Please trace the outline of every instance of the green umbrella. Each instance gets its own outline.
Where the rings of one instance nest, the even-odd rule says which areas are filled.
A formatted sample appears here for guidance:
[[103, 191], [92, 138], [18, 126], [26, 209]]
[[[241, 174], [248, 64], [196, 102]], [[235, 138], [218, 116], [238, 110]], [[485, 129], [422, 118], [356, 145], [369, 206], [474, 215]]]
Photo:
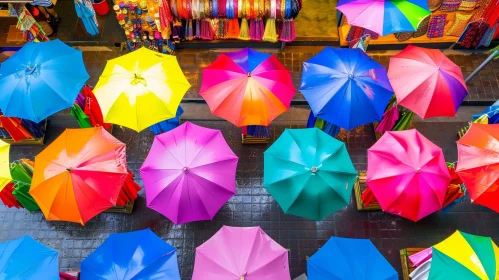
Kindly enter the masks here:
[[315, 220], [321, 220], [333, 212], [349, 204], [353, 186], [356, 179], [357, 173], [352, 163], [344, 143], [330, 136], [317, 128], [310, 128], [306, 129], [287, 129], [264, 154], [264, 186], [276, 200], [285, 213], [304, 217]]

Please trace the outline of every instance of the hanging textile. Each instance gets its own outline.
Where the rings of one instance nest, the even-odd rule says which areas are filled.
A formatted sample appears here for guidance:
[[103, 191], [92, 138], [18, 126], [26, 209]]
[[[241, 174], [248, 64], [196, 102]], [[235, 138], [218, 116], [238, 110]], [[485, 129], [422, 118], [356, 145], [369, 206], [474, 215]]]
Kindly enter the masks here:
[[6, 184], [2, 187], [0, 187], [0, 199], [4, 205], [8, 207], [9, 208], [15, 207], [16, 208], [23, 208], [22, 206], [15, 197], [12, 193], [15, 189], [14, 183], [10, 182]]
[[249, 135], [252, 136], [256, 138], [265, 138], [270, 136], [270, 127], [266, 126], [253, 125], [251, 126], [247, 126], [247, 134], [245, 135]]
[[471, 22], [463, 34], [460, 39], [461, 46], [462, 46], [466, 48], [476, 48], [480, 42], [481, 39], [484, 34], [489, 27], [489, 24], [486, 22], [481, 20], [479, 21]]
[[125, 206], [125, 204], [134, 200], [138, 198], [138, 193], [141, 189], [141, 188], [134, 180], [134, 174], [129, 170], [128, 169], [128, 174], [123, 185], [119, 195], [117, 201], [116, 205], [121, 207]]
[[393, 106], [389, 109], [383, 114], [383, 118], [379, 124], [376, 129], [376, 132], [382, 133], [382, 134], [386, 132], [386, 131], [390, 131], [395, 125], [397, 122], [399, 118], [399, 112], [397, 106]]
[[43, 137], [45, 133], [45, 121], [39, 122], [41, 123], [36, 123], [29, 120], [21, 119], [22, 126], [28, 131], [30, 135], [31, 135], [36, 139]]
[[98, 34], [99, 33], [97, 20], [95, 11], [90, 0], [75, 0], [74, 3], [77, 16], [81, 19], [87, 32], [91, 35], [94, 36]]
[[73, 117], [75, 117], [81, 129], [82, 128], [88, 128], [93, 127], [90, 121], [88, 116], [84, 113], [80, 106], [76, 104], [73, 104], [70, 113]]
[[25, 7], [24, 3], [16, 4], [8, 3], [9, 11], [9, 16], [13, 16], [17, 17], [18, 21], [16, 27], [23, 32], [23, 36], [26, 41], [31, 42], [40, 42], [49, 41], [49, 40], [42, 28], [36, 21], [30, 13]]
[[29, 193], [31, 183], [33, 174], [33, 162], [26, 159], [21, 159], [23, 160], [16, 161], [11, 164], [11, 173], [15, 187], [15, 189], [12, 193], [16, 198], [21, 205], [29, 211], [31, 212], [40, 210], [40, 209], [35, 201]]
[[179, 106], [177, 110], [176, 115], [175, 117], [158, 123], [151, 126], [149, 129], [156, 135], [166, 132], [167, 132], [179, 126], [180, 122], [180, 117], [184, 112], [184, 110]]
[[9, 136], [15, 141], [19, 141], [29, 139], [35, 139], [35, 137], [22, 125], [22, 121], [21, 120], [17, 118], [7, 117], [3, 116], [0, 111], [0, 127], [6, 130]]
[[104, 129], [109, 130], [112, 124], [105, 123], [103, 117], [101, 109], [92, 91], [92, 90], [89, 86], [85, 85], [82, 90], [82, 94], [85, 98], [85, 103], [84, 112], [88, 117], [92, 126], [102, 126]]

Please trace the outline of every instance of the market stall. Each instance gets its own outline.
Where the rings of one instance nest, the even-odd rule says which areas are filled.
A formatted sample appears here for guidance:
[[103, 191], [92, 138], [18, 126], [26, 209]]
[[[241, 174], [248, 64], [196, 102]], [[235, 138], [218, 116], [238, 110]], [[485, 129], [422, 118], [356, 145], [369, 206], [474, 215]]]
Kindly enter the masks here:
[[174, 42], [189, 41], [197, 39], [206, 40], [232, 39], [275, 42], [279, 41], [290, 42], [295, 39], [294, 19], [298, 14], [301, 8], [301, 0], [163, 0], [159, 1], [151, 0], [133, 0], [129, 1], [116, 1], [114, 7], [117, 19], [124, 30], [127, 38], [126, 44], [131, 51], [143, 46], [160, 52], [172, 54], [174, 50]]
[[[357, 39], [368, 34], [371, 38], [370, 44], [375, 45], [406, 44], [445, 43], [451, 44], [456, 42], [460, 45], [466, 48], [477, 48], [481, 46], [489, 46], [492, 40], [497, 34], [497, 21], [499, 17], [499, 4], [497, 1], [485, 0], [481, 1], [471, 0], [429, 0], [427, 6], [422, 5], [424, 9], [428, 8], [428, 13], [419, 15], [414, 20], [414, 29], [400, 32], [395, 32], [388, 34], [381, 34], [370, 29], [365, 25], [361, 27], [359, 23], [349, 24], [348, 16], [342, 15], [339, 21], [339, 34], [341, 46], [347, 46], [355, 43]], [[352, 2], [350, 1], [340, 1], [338, 8], [340, 11], [342, 2]], [[410, 11], [401, 11], [404, 13], [413, 13], [414, 9]], [[350, 19], [351, 22], [356, 22], [358, 19]]]

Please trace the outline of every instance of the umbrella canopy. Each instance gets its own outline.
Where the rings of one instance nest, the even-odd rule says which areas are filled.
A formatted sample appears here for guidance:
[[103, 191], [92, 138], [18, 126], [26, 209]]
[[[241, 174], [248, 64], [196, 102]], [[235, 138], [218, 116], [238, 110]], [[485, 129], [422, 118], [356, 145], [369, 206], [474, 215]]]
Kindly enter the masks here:
[[454, 117], [460, 105], [468, 93], [460, 67], [447, 58], [439, 49], [428, 49], [410, 45], [396, 55], [390, 58], [388, 76], [395, 93], [398, 103], [414, 112], [422, 118], [426, 118], [444, 116]]
[[11, 181], [12, 181], [12, 177], [11, 177], [9, 160], [10, 150], [10, 145], [4, 141], [0, 140], [0, 192], [5, 186], [5, 185]]
[[442, 150], [426, 138], [416, 130], [412, 129], [403, 131], [387, 131], [368, 151], [367, 184], [372, 191], [384, 211], [416, 221], [441, 209], [443, 205], [444, 199], [450, 180], [450, 175], [448, 171]]
[[431, 14], [426, 0], [340, 0], [337, 5], [337, 9], [343, 13], [347, 18], [349, 25], [359, 26], [373, 31], [383, 36], [394, 33], [401, 32], [416, 31], [421, 21], [426, 17]]
[[83, 62], [82, 52], [71, 47], [57, 39], [51, 41], [38, 43], [28, 42], [11, 57], [1, 64], [0, 71], [0, 87], [3, 91], [0, 95], [0, 108], [5, 116], [17, 117], [30, 120], [38, 123], [47, 117], [59, 111], [72, 106], [79, 92], [89, 77]]
[[429, 280], [444, 279], [467, 280], [493, 280], [498, 279], [499, 271], [499, 249], [490, 237], [485, 237], [468, 234], [460, 231], [457, 231], [446, 239], [432, 248], [432, 259]]
[[28, 280], [30, 279], [59, 280], [58, 252], [41, 244], [28, 235], [5, 243], [0, 243], [0, 279], [7, 280], [16, 280], [23, 279]]
[[288, 261], [288, 251], [272, 239], [259, 227], [235, 227], [223, 226], [214, 236], [200, 246], [196, 248], [196, 252], [194, 268], [192, 280], [205, 280], [209, 279], [226, 280], [291, 280], [290, 275]]
[[177, 109], [184, 95], [190, 86], [181, 69], [175, 56], [161, 54], [143, 47], [133, 52], [108, 61], [104, 70], [93, 92], [102, 110], [105, 122], [121, 125], [139, 131], [159, 122], [175, 117]]
[[309, 280], [328, 280], [332, 279], [343, 280], [362, 280], [366, 279], [375, 280], [398, 280], [398, 274], [390, 264], [381, 254], [369, 239], [357, 239], [349, 238], [331, 237], [320, 249], [320, 250], [310, 257], [307, 262], [307, 271]]
[[77, 222], [83, 225], [96, 215], [115, 205], [122, 186], [128, 174], [126, 164], [125, 144], [119, 141], [101, 127], [81, 129], [67, 129], [35, 158], [35, 166], [30, 193], [38, 204], [47, 220], [57, 220]]
[[349, 204], [352, 190], [357, 174], [344, 143], [333, 138], [317, 128], [309, 128], [307, 129], [286, 129], [273, 145], [264, 152], [264, 186], [279, 204], [285, 213], [299, 216], [315, 220], [321, 220], [335, 211]]
[[203, 76], [201, 88], [199, 93], [207, 102], [213, 114], [227, 120], [237, 126], [259, 125], [268, 126], [272, 120], [288, 109], [292, 98], [296, 91], [292, 82], [290, 71], [285, 68], [274, 55], [260, 52], [247, 48], [240, 51], [222, 54], [210, 65], [203, 69]]
[[497, 202], [499, 198], [499, 137], [499, 124], [489, 124], [491, 125], [473, 123], [468, 131], [462, 138], [457, 141], [458, 155], [458, 159], [456, 171], [460, 178], [462, 179], [473, 202], [488, 207], [499, 213], [499, 205]]
[[236, 193], [235, 184], [235, 177], [238, 158], [232, 151], [219, 130], [209, 129], [187, 122], [168, 132], [155, 136], [151, 149], [145, 161], [140, 169], [141, 176], [145, 187], [147, 206], [159, 212], [177, 224], [181, 224], [194, 221], [205, 220], [211, 220], [222, 206]]
[[387, 104], [393, 95], [393, 91], [388, 79], [385, 67], [381, 65], [372, 59], [360, 49], [344, 49], [327, 47], [319, 53], [303, 63], [303, 69], [300, 90], [309, 104], [315, 116], [339, 126], [348, 130], [361, 125], [381, 120]]
[[82, 261], [80, 280], [87, 280], [100, 279], [113, 280], [155, 279], [181, 280], [178, 267], [176, 249], [167, 243], [166, 243], [149, 229], [124, 233], [111, 234], [95, 251]]

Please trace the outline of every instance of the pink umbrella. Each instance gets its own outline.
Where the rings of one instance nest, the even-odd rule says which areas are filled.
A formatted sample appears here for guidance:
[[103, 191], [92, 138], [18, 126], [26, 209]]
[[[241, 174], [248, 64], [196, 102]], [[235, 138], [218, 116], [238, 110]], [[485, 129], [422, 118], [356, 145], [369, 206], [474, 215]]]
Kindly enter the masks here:
[[426, 138], [416, 130], [412, 129], [403, 131], [387, 131], [368, 151], [368, 158], [367, 183], [384, 211], [416, 221], [441, 209], [443, 204], [446, 191], [450, 181], [450, 176], [444, 158], [442, 150]]
[[290, 275], [288, 261], [288, 251], [273, 240], [259, 227], [235, 227], [223, 226], [215, 235], [196, 249], [196, 255], [192, 280], [205, 280], [209, 279], [224, 280], [290, 280]]
[[205, 220], [211, 220], [222, 206], [236, 193], [235, 186], [235, 175], [238, 161], [238, 157], [231, 150], [220, 131], [206, 128], [188, 122], [168, 132], [156, 136], [149, 153], [140, 171], [145, 187], [147, 206], [159, 212], [177, 224], [181, 224], [194, 221]]

